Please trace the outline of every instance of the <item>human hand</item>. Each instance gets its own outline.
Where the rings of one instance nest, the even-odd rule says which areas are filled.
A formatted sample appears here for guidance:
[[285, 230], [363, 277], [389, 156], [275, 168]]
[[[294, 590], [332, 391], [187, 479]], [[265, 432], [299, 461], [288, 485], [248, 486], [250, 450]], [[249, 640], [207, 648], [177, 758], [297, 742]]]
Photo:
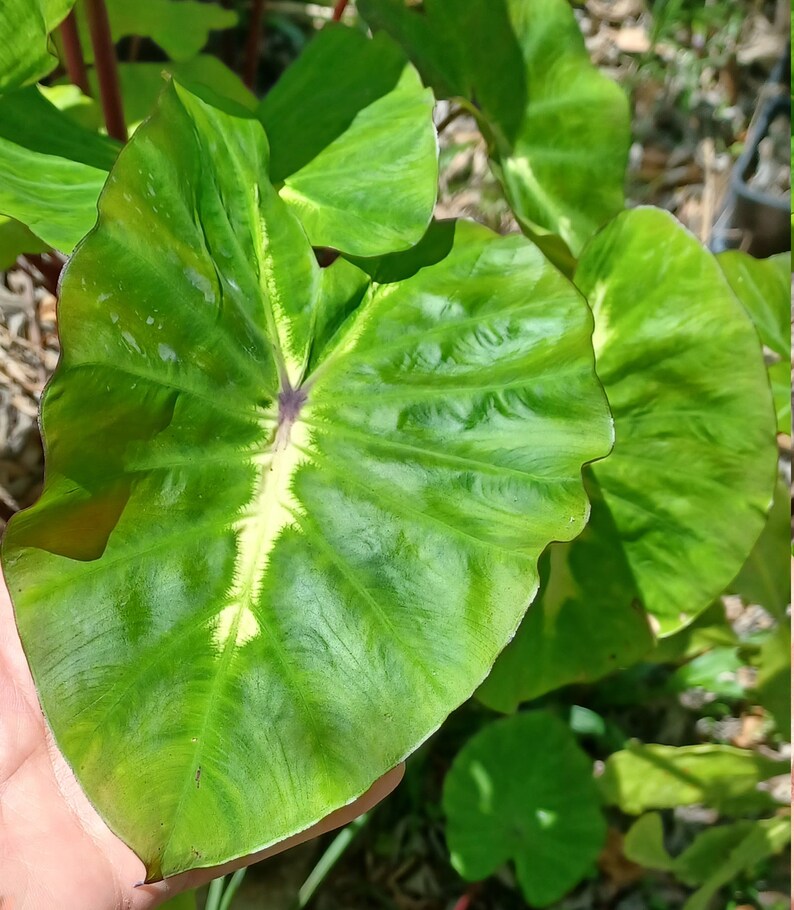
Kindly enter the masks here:
[[135, 887], [145, 876], [143, 863], [104, 823], [86, 797], [58, 749], [45, 722], [18, 635], [8, 592], [0, 575], [0, 910], [151, 910], [179, 892], [202, 885], [212, 879], [282, 851], [345, 824], [371, 808], [392, 791], [402, 778], [403, 766], [398, 766], [378, 781], [359, 800], [331, 814], [315, 826], [268, 849], [217, 868], [190, 871], [156, 884]]

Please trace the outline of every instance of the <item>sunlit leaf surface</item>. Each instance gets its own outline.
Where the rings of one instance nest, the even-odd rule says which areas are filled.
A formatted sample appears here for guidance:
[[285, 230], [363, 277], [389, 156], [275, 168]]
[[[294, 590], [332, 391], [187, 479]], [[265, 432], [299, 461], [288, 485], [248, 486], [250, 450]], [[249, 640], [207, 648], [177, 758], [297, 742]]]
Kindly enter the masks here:
[[4, 564], [23, 640], [49, 723], [83, 787], [109, 823], [146, 861], [149, 878], [228, 860], [297, 832], [355, 797], [426, 738], [480, 683], [537, 590], [537, 558], [549, 541], [574, 538], [588, 515], [580, 466], [610, 450], [611, 422], [593, 370], [590, 313], [576, 290], [521, 236], [499, 237], [471, 223], [435, 225], [419, 249], [369, 265], [377, 280], [344, 259], [320, 270], [303, 227], [268, 181], [268, 146], [259, 121], [221, 112], [174, 84], [123, 151], [101, 196], [99, 227], [80, 245], [63, 278], [60, 322], [64, 356], [42, 405], [48, 482], [38, 505], [12, 520], [4, 542]]
[[4, 0], [0, 9], [0, 93], [35, 82], [54, 69], [59, 61], [51, 51], [49, 35], [66, 16], [74, 4], [74, 0]]
[[620, 215], [587, 246], [574, 279], [593, 309], [596, 323], [594, 342], [598, 374], [606, 389], [615, 420], [616, 442], [612, 456], [591, 470], [615, 522], [615, 545], [622, 548], [639, 590], [643, 606], [653, 615], [661, 633], [671, 634], [711, 603], [736, 575], [762, 529], [772, 498], [776, 472], [775, 418], [761, 348], [748, 317], [728, 287], [713, 257], [671, 216], [657, 209], [641, 208]]
[[371, 27], [385, 30], [399, 41], [439, 97], [462, 98], [476, 113], [491, 148], [492, 160], [511, 206], [523, 228], [546, 244], [548, 231], [560, 236], [576, 255], [601, 224], [624, 208], [623, 183], [630, 139], [628, 102], [621, 89], [591, 64], [578, 25], [567, 0], [426, 0], [420, 11], [400, 0], [360, 0], [358, 7]]
[[0, 99], [0, 213], [25, 224], [41, 240], [67, 254], [93, 225], [97, 216], [97, 198], [120, 146], [117, 142], [83, 128], [47, 101], [34, 86], [3, 95]]

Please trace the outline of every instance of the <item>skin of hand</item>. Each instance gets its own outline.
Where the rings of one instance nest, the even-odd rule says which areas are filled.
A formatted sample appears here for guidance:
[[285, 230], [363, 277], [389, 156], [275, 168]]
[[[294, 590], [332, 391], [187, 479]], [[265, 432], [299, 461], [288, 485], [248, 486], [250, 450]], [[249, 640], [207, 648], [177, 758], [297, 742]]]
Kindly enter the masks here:
[[404, 774], [402, 764], [388, 773], [355, 802], [331, 814], [315, 826], [268, 849], [219, 867], [188, 872], [155, 884], [135, 887], [145, 878], [143, 863], [104, 823], [86, 797], [58, 749], [45, 722], [18, 635], [8, 591], [0, 575], [0, 910], [152, 910], [181, 891], [198, 887], [212, 879], [275, 854], [347, 823], [374, 806], [395, 788]]

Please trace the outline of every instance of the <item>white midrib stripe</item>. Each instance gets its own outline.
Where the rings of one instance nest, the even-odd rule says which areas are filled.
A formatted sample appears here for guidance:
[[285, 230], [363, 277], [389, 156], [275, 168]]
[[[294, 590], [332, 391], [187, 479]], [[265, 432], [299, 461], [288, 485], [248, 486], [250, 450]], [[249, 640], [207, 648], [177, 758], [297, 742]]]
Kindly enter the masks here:
[[244, 514], [235, 525], [237, 532], [237, 550], [228, 605], [219, 614], [214, 636], [217, 645], [222, 648], [230, 636], [235, 635], [235, 646], [241, 646], [259, 634], [261, 630], [253, 610], [261, 594], [272, 551], [279, 536], [285, 527], [294, 522], [296, 513], [302, 510], [291, 489], [292, 480], [299, 467], [309, 459], [305, 452], [309, 442], [309, 429], [303, 422], [297, 420], [290, 425], [285, 423], [279, 428], [271, 449], [255, 457], [259, 473], [254, 491]]

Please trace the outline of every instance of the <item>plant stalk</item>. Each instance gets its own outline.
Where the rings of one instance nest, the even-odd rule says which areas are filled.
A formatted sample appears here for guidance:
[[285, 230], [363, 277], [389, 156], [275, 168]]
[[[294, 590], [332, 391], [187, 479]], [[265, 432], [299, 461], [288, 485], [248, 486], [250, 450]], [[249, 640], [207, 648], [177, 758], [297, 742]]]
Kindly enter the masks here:
[[91, 95], [76, 19], [75, 12], [73, 8], [61, 24], [61, 31], [67, 72], [70, 82], [79, 87], [85, 95]]
[[261, 40], [262, 23], [265, 5], [265, 0], [253, 0], [247, 38], [243, 71], [243, 80], [248, 89], [254, 90], [258, 65]]
[[341, 21], [342, 16], [348, 6], [349, 0], [337, 0], [336, 4], [333, 11], [332, 17], [332, 21], [337, 22]]
[[94, 54], [95, 67], [99, 85], [100, 98], [108, 134], [122, 142], [127, 142], [127, 133], [119, 84], [115, 50], [112, 40], [108, 15], [104, 0], [84, 0]]

